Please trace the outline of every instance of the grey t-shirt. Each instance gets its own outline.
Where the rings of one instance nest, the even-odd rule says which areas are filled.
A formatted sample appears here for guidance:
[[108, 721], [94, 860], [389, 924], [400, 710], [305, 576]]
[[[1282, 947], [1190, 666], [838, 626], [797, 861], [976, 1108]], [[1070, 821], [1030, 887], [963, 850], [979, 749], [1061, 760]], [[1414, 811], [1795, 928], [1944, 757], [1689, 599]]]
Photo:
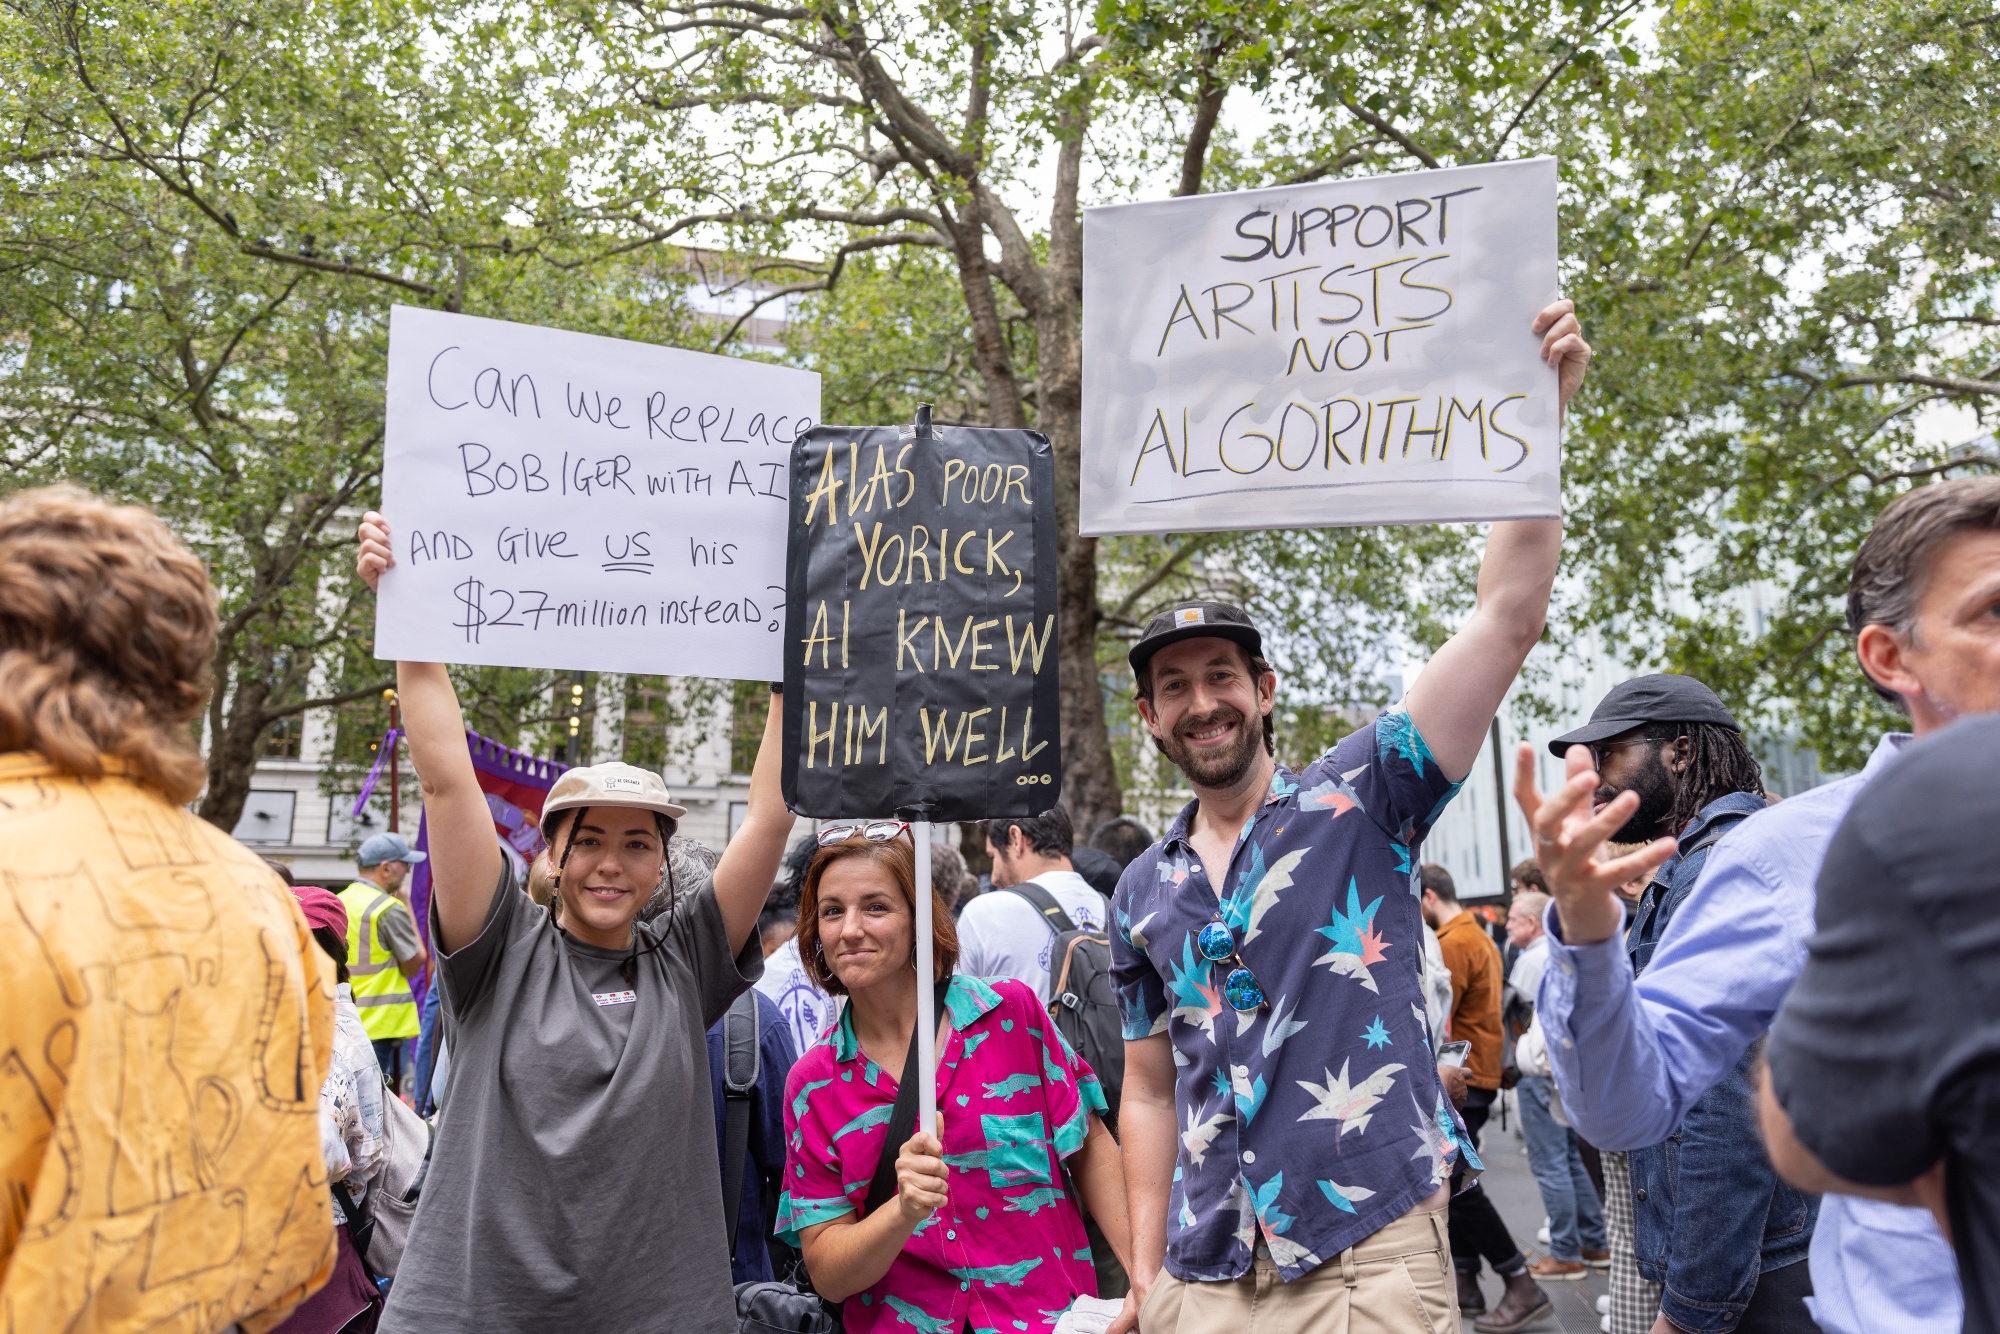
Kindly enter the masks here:
[[733, 961], [712, 889], [689, 894], [655, 923], [635, 925], [641, 949], [659, 939], [660, 948], [639, 958], [636, 984], [628, 985], [618, 971], [628, 952], [591, 947], [561, 933], [504, 870], [479, 937], [438, 960], [452, 1047], [452, 1078], [427, 1180], [380, 1328], [383, 1334], [568, 1330], [581, 1334], [736, 1334], [704, 1033], [763, 970], [756, 936]]
[[414, 920], [410, 910], [399, 901], [393, 901], [378, 918], [377, 931], [398, 963], [406, 962], [418, 955], [420, 947]]

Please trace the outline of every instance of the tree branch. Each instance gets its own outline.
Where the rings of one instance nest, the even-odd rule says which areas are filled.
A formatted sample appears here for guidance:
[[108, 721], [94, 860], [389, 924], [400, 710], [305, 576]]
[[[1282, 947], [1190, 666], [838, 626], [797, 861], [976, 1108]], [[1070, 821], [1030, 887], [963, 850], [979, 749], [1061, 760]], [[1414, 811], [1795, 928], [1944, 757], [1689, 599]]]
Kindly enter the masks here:
[[1351, 115], [1385, 135], [1426, 167], [1435, 169], [1440, 166], [1439, 161], [1389, 121], [1376, 113], [1343, 96], [1340, 103]]

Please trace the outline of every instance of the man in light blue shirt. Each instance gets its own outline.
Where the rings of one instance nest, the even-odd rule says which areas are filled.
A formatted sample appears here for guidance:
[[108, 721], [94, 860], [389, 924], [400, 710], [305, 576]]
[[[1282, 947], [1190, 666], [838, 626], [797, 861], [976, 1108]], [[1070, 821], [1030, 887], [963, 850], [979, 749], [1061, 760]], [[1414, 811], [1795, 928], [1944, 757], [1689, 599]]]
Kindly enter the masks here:
[[[1568, 783], [1545, 801], [1534, 787], [1531, 748], [1522, 747], [1516, 785], [1554, 901], [1546, 918], [1550, 955], [1537, 1006], [1555, 1079], [1576, 1130], [1602, 1149], [1634, 1149], [1659, 1142], [1672, 1132], [1695, 1101], [1761, 1039], [1801, 969], [1814, 923], [1815, 879], [1836, 827], [1866, 782], [1893, 761], [1905, 734], [1884, 736], [1861, 774], [1822, 786], [1748, 818], [1713, 847], [1697, 885], [1672, 920], [1644, 976], [1635, 979], [1622, 941], [1623, 910], [1612, 890], [1671, 856], [1674, 841], [1665, 838], [1618, 859], [1599, 857], [1604, 840], [1626, 823], [1640, 803], [1631, 792], [1591, 811], [1598, 780], [1585, 747], [1570, 748]], [[1910, 716], [1916, 735], [1936, 730], [1962, 714], [2000, 711], [2000, 477], [1940, 482], [1911, 491], [1886, 509], [1857, 556], [1846, 612], [1861, 666], [1876, 689]], [[1815, 1316], [1826, 1334], [1956, 1334], [1963, 1313], [1953, 1256], [1926, 1210], [1831, 1194], [1823, 1202], [1811, 1255]]]

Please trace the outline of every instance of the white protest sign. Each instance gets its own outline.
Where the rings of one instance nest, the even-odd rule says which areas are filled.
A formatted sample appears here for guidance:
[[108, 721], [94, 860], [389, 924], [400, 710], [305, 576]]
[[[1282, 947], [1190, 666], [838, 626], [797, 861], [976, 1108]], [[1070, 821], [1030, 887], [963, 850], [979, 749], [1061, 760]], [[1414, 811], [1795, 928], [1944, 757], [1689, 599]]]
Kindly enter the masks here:
[[1556, 516], [1560, 511], [1557, 382], [1529, 325], [1558, 294], [1555, 160], [1540, 159], [1088, 209], [1084, 222], [1081, 532], [1090, 535]]
[[812, 372], [611, 338], [401, 306], [392, 310], [382, 510], [390, 524], [395, 563], [381, 581], [374, 649], [378, 658], [771, 680], [781, 677], [791, 441], [819, 417], [820, 377]]

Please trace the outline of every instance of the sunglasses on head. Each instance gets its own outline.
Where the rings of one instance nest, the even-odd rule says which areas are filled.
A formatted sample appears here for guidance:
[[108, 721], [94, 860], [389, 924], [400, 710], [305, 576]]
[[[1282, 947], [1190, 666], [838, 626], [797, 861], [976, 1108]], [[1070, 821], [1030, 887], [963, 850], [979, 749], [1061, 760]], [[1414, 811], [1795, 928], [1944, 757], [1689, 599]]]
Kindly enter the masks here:
[[818, 846], [822, 848], [856, 837], [861, 837], [871, 842], [886, 842], [908, 833], [910, 827], [907, 822], [889, 821], [854, 822], [850, 821], [827, 825], [819, 831], [816, 837]]

